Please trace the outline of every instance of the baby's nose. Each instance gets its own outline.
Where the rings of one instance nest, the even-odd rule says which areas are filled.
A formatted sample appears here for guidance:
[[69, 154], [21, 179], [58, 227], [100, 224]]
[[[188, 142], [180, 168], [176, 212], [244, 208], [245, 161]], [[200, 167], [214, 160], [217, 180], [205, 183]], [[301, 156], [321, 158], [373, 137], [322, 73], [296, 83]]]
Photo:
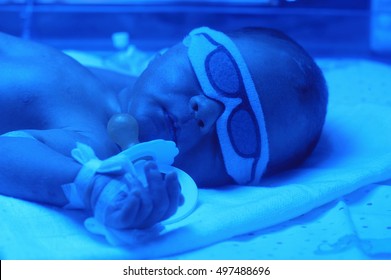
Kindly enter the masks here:
[[204, 95], [198, 95], [192, 97], [189, 102], [190, 106], [193, 113], [198, 126], [203, 133], [208, 133], [214, 125], [224, 110], [224, 106], [219, 102], [209, 98]]

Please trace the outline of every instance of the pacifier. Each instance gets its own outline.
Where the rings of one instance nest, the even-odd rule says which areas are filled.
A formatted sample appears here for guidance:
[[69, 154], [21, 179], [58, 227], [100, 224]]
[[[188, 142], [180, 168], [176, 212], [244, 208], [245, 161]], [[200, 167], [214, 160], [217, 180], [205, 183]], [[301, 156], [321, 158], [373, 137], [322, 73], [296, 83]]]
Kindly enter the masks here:
[[196, 184], [192, 178], [184, 171], [172, 166], [175, 157], [179, 152], [175, 142], [159, 139], [140, 143], [138, 139], [139, 133], [139, 129], [137, 121], [134, 117], [129, 114], [124, 113], [120, 113], [112, 116], [109, 121], [107, 127], [107, 131], [112, 140], [121, 147], [122, 151], [116, 157], [125, 157], [132, 162], [138, 179], [146, 186], [146, 179], [143, 171], [144, 165], [147, 160], [154, 160], [157, 164], [158, 168], [160, 172], [166, 174], [173, 171], [177, 173], [179, 182], [181, 186], [181, 191], [184, 198], [184, 204], [180, 206], [175, 214], [166, 220], [162, 221], [161, 224], [166, 225], [176, 222], [183, 219], [192, 213], [197, 203], [198, 193], [198, 189]]
[[138, 143], [139, 143], [138, 137], [139, 133], [139, 130], [137, 121], [134, 117], [129, 114], [124, 113], [120, 113], [112, 116], [109, 121], [107, 127], [107, 131], [112, 140], [121, 147], [122, 150], [125, 150], [130, 147]]

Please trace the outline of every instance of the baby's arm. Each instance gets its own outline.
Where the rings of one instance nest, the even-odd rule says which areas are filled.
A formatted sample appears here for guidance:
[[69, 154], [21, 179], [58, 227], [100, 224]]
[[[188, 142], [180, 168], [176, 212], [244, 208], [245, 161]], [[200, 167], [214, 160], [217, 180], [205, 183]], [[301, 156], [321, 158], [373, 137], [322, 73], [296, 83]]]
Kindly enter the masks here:
[[0, 171], [0, 193], [4, 195], [10, 196], [32, 201], [51, 204], [59, 206], [64, 206], [67, 202], [60, 185], [73, 181], [82, 166], [72, 159], [52, 149], [41, 142], [31, 138], [13, 137], [6, 137], [2, 136], [0, 139]]
[[[83, 166], [69, 156], [64, 155], [60, 150], [61, 145], [55, 146], [56, 150], [47, 145], [52, 141], [56, 141], [64, 143], [62, 147], [66, 150], [78, 140], [76, 134], [67, 131], [54, 130], [39, 131], [41, 142], [33, 138], [0, 136], [0, 150], [1, 154], [0, 161], [0, 194], [42, 203], [64, 206], [69, 202], [64, 194], [62, 186], [73, 182]], [[122, 177], [97, 174], [94, 178], [92, 188], [95, 192], [91, 194], [91, 200], [86, 209], [96, 211], [95, 205], [98, 200], [106, 206], [103, 213], [105, 225], [116, 228], [145, 228], [169, 217], [174, 214], [181, 202], [180, 186], [175, 173], [168, 174], [163, 178], [152, 161], [145, 166], [148, 188], [143, 187], [136, 179], [123, 173]], [[111, 181], [119, 181], [126, 186], [126, 191], [116, 192], [115, 199], [108, 200], [104, 197], [100, 197], [101, 192]], [[45, 136], [49, 137], [45, 142]]]

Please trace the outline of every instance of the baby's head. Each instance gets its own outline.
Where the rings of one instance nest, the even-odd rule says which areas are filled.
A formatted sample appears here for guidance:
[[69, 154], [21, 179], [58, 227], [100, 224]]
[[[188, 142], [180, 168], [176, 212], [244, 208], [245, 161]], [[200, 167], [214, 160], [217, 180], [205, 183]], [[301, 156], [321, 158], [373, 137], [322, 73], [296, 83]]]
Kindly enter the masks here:
[[327, 100], [327, 90], [323, 76], [311, 57], [297, 44], [285, 35], [275, 30], [259, 28], [243, 29], [225, 34], [209, 29], [202, 28], [195, 30], [184, 40], [153, 61], [140, 77], [133, 88], [129, 109], [130, 113], [134, 115], [140, 124], [140, 140], [145, 141], [158, 138], [176, 141], [180, 151], [175, 163], [180, 168], [186, 171], [201, 185], [218, 185], [236, 182], [241, 184], [258, 182], [263, 174], [270, 174], [296, 165], [301, 162], [311, 153], [319, 138], [326, 114]]
[[314, 61], [301, 46], [283, 33], [277, 30], [262, 28], [248, 28], [229, 33], [229, 35], [238, 47], [247, 64], [262, 103], [268, 137], [270, 155], [266, 173], [274, 173], [297, 165], [307, 158], [316, 145], [321, 133], [326, 115], [328, 96], [327, 86], [321, 71]]

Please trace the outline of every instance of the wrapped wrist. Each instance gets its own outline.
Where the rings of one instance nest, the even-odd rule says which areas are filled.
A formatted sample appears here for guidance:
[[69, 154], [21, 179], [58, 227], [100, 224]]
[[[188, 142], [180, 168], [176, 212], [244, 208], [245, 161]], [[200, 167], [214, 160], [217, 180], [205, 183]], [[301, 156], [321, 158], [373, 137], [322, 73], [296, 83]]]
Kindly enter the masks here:
[[[102, 175], [104, 174], [112, 175], [120, 173], [133, 172], [133, 167], [131, 162], [125, 158], [115, 156], [105, 160], [101, 160], [97, 158], [93, 150], [88, 146], [84, 144], [78, 143], [76, 148], [72, 151], [72, 155], [75, 160], [82, 164], [82, 167], [73, 182], [62, 186], [63, 191], [69, 203], [64, 207], [70, 209], [91, 209], [95, 206], [97, 199], [105, 186], [110, 179], [109, 176]], [[101, 181], [106, 180], [106, 183]]]

